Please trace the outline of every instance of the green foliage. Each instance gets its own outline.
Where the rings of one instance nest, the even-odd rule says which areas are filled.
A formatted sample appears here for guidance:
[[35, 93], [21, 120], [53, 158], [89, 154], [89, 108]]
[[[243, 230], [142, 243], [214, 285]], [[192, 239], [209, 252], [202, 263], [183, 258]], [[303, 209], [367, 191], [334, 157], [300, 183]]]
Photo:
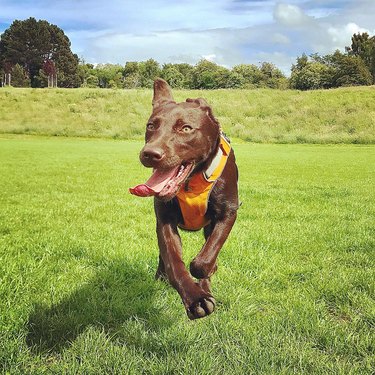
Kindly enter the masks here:
[[194, 89], [213, 89], [218, 88], [218, 83], [217, 81], [219, 74], [218, 70], [219, 66], [211, 61], [205, 60], [201, 60], [195, 67], [193, 74], [192, 81]]
[[242, 87], [245, 88], [251, 89], [252, 88], [258, 88], [262, 86], [263, 75], [258, 67], [254, 65], [246, 64], [241, 64], [233, 67], [233, 72], [238, 74], [242, 77], [244, 82]]
[[273, 64], [265, 62], [263, 62], [260, 68], [260, 71], [262, 75], [262, 86], [265, 87], [270, 88], [281, 89], [286, 88], [286, 80], [284, 74]]
[[153, 59], [152, 59], [147, 60], [147, 61], [139, 63], [139, 67], [141, 82], [141, 87], [152, 88], [154, 80], [161, 75], [161, 71], [159, 63]]
[[83, 62], [79, 64], [79, 75], [82, 87], [87, 87], [92, 88], [99, 87], [99, 83], [98, 70], [94, 69], [94, 67], [92, 64], [88, 64], [84, 62]]
[[80, 87], [81, 83], [82, 83], [79, 76], [78, 67], [79, 60], [77, 55], [73, 54], [70, 50], [70, 45], [69, 48], [65, 46], [63, 51], [60, 51], [56, 58], [56, 64], [58, 75], [58, 87], [71, 88], [76, 87]]
[[331, 67], [319, 62], [307, 62], [304, 65], [298, 64], [293, 68], [290, 80], [291, 87], [297, 89], [302, 90], [306, 90], [328, 88], [333, 86], [333, 79], [335, 72]]
[[132, 74], [136, 74], [140, 72], [139, 63], [137, 62], [126, 62], [123, 73], [125, 77]]
[[141, 78], [139, 73], [128, 74], [124, 79], [124, 88], [130, 89], [139, 88], [141, 85]]
[[184, 88], [184, 77], [182, 73], [180, 73], [178, 69], [172, 64], [164, 64], [161, 73], [161, 78], [165, 79], [169, 84], [172, 88]]
[[292, 66], [292, 72], [290, 80], [290, 84], [291, 88], [302, 90], [306, 90], [337, 87], [346, 86], [352, 86], [371, 85], [372, 81], [371, 74], [361, 57], [344, 54], [337, 50], [333, 55], [327, 55], [322, 57], [316, 54], [312, 55], [310, 61], [306, 55], [304, 55], [297, 59], [297, 63]]
[[364, 63], [370, 72], [372, 76], [372, 83], [375, 83], [375, 36], [370, 37], [368, 33], [360, 33], [352, 35], [352, 43], [350, 47], [345, 47], [349, 55], [359, 57]]
[[139, 64], [138, 62], [126, 62], [123, 72], [124, 79], [123, 84], [124, 88], [128, 89], [132, 89], [137, 88], [141, 86], [141, 74]]
[[151, 88], [153, 85], [154, 79], [162, 75], [162, 71], [158, 62], [153, 59], [148, 60], [143, 62], [126, 62], [125, 66], [122, 72], [123, 76], [123, 84], [124, 88], [135, 88], [142, 87]]
[[297, 58], [296, 64], [292, 66], [292, 72], [290, 80], [290, 87], [298, 89], [305, 90], [346, 86], [351, 86], [370, 85], [375, 83], [375, 36], [371, 37], [366, 33], [353, 34], [351, 47], [346, 47], [346, 54], [337, 51], [330, 55], [322, 56], [315, 54], [311, 55], [309, 59], [305, 54]]
[[14, 66], [18, 64], [25, 69], [33, 87], [40, 87], [44, 81], [39, 75], [45, 61], [52, 60], [56, 65], [59, 77], [58, 79], [60, 87], [79, 87], [81, 83], [78, 74], [78, 57], [70, 50], [70, 41], [61, 29], [43, 20], [36, 21], [35, 17], [22, 21], [16, 20], [12, 24], [1, 36], [0, 45], [0, 53], [1, 59], [0, 63], [3, 67], [7, 64]]
[[29, 87], [30, 85], [30, 80], [25, 70], [21, 65], [17, 64], [12, 68], [11, 77], [12, 75], [12, 86], [15, 87]]
[[123, 85], [123, 69], [121, 65], [105, 64], [98, 64], [95, 70], [95, 75], [97, 76], [99, 83], [99, 87], [104, 88], [121, 88]]
[[188, 89], [194, 88], [193, 87], [193, 81], [192, 83], [193, 77], [194, 68], [192, 65], [185, 63], [180, 63], [176, 64], [173, 64], [173, 67], [179, 71], [183, 76], [184, 77], [183, 88]]
[[[177, 293], [165, 283], [153, 281], [158, 255], [152, 199], [132, 197], [126, 188], [147, 179], [152, 171], [141, 166], [137, 157], [143, 142], [12, 136], [0, 138], [0, 280], [0, 372], [6, 374], [291, 374], [313, 375], [334, 374], [373, 375], [374, 363], [374, 224], [374, 148], [366, 146], [274, 145], [234, 144], [240, 175], [241, 206], [236, 224], [218, 258], [218, 271], [212, 278], [214, 295], [217, 299], [217, 309], [210, 317], [194, 322], [189, 321]], [[203, 234], [182, 232], [185, 264], [189, 264], [203, 244]], [[83, 90], [87, 100], [94, 102], [110, 90]]]
[[[108, 88], [111, 80], [115, 83], [114, 87], [123, 87], [129, 89], [144, 87], [151, 88], [155, 78], [160, 77], [166, 80], [172, 88], [189, 89], [199, 89], [250, 88], [265, 87], [285, 89], [288, 85], [287, 80], [280, 70], [273, 65], [268, 63], [263, 63], [259, 68], [254, 65], [250, 65], [242, 64], [232, 69], [228, 69], [210, 61], [202, 60], [194, 66], [185, 63], [181, 64], [163, 64], [162, 69], [155, 60], [151, 59], [143, 62], [127, 62], [122, 70], [119, 65], [106, 64], [105, 66], [99, 65], [93, 69], [87, 69], [83, 66], [80, 70], [82, 76], [83, 87], [87, 87], [86, 81], [88, 76], [95, 75], [99, 78], [99, 86], [103, 88]], [[105, 77], [103, 77], [103, 67], [105, 67]], [[123, 79], [120, 80], [120, 70], [122, 73]]]
[[372, 85], [372, 77], [370, 72], [361, 58], [357, 56], [350, 56], [344, 55], [337, 51], [331, 56], [331, 62], [335, 69], [335, 73], [334, 78], [336, 87], [345, 86], [349, 86]]
[[226, 75], [226, 79], [225, 86], [227, 88], [235, 89], [242, 88], [245, 86], [246, 82], [245, 78], [240, 74], [237, 72], [233, 70]]

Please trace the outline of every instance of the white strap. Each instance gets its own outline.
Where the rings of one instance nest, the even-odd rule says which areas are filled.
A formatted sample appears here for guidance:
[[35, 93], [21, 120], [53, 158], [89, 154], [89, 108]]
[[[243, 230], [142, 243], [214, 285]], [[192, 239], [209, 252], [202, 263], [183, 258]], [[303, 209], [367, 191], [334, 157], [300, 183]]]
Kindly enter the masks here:
[[219, 145], [218, 151], [211, 163], [210, 165], [204, 173], [206, 179], [209, 179], [215, 170], [218, 166], [220, 162], [223, 155], [223, 152], [220, 146]]

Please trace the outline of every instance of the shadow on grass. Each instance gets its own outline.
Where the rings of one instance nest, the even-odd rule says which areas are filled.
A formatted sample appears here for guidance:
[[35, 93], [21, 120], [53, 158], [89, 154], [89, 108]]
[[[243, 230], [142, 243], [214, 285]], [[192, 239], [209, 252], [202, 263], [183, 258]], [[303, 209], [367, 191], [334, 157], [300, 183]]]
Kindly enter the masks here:
[[155, 307], [154, 300], [156, 289], [160, 287], [153, 277], [138, 265], [134, 264], [129, 264], [124, 261], [111, 264], [108, 268], [101, 272], [92, 280], [72, 293], [58, 304], [51, 306], [35, 305], [33, 313], [29, 316], [27, 342], [31, 350], [36, 353], [51, 352], [59, 352], [74, 341], [76, 337], [82, 333], [90, 326], [98, 327], [111, 335], [126, 330], [127, 324], [130, 320], [142, 320], [149, 330], [159, 330], [172, 324], [171, 320], [161, 312], [161, 308]]

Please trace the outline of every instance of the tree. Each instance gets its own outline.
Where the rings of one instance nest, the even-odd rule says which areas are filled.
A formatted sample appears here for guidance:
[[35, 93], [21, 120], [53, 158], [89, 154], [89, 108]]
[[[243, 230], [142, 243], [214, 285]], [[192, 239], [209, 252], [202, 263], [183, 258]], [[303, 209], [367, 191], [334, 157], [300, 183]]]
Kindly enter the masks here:
[[266, 62], [262, 62], [260, 69], [261, 74], [262, 73], [263, 77], [262, 81], [264, 86], [270, 88], [285, 88], [287, 85], [287, 80], [283, 73], [274, 64]]
[[351, 39], [352, 43], [350, 47], [346, 47], [346, 50], [349, 56], [355, 56], [361, 58], [366, 66], [370, 72], [372, 76], [372, 82], [375, 83], [375, 36], [370, 37], [368, 33], [358, 33], [353, 35]]
[[192, 78], [193, 89], [216, 89], [221, 87], [219, 82], [222, 81], [223, 71], [218, 65], [210, 61], [206, 60], [202, 60], [196, 64], [193, 71]]
[[[301, 57], [297, 57], [295, 66], [293, 63], [291, 71], [297, 70], [301, 70], [308, 65], [309, 61], [309, 59], [308, 57], [304, 52]], [[314, 56], [316, 59], [318, 55], [314, 55]]]
[[[98, 83], [93, 86], [91, 86], [92, 82], [90, 77], [95, 77], [97, 80], [97, 78], [94, 71], [94, 65], [89, 63], [87, 63], [82, 59], [79, 64], [78, 69], [78, 73], [80, 81], [80, 85], [83, 87], [97, 87]], [[87, 82], [90, 81], [90, 83]]]
[[179, 72], [177, 68], [172, 64], [164, 64], [161, 73], [161, 78], [165, 79], [172, 88], [183, 88], [184, 84], [184, 78], [183, 74]]
[[223, 88], [229, 88], [231, 87], [230, 76], [231, 71], [228, 69], [224, 67], [215, 64], [216, 68], [213, 75], [214, 81], [214, 87], [212, 87], [216, 89]]
[[251, 64], [239, 64], [241, 65], [234, 66], [232, 70], [232, 72], [239, 74], [244, 79], [242, 88], [248, 88], [250, 89], [260, 87], [260, 83], [263, 79], [263, 75], [259, 68], [255, 65]]
[[332, 81], [332, 74], [334, 74], [329, 66], [319, 62], [305, 62], [307, 63], [300, 64], [293, 67], [291, 76], [290, 81], [290, 86], [295, 89], [302, 90], [310, 90], [317, 89], [328, 88], [333, 86]]
[[138, 62], [126, 62], [123, 72], [124, 81], [123, 83], [123, 87], [129, 89], [140, 87], [141, 83], [141, 78], [140, 67]]
[[225, 87], [234, 89], [237, 88], [243, 88], [245, 81], [244, 77], [240, 74], [232, 70], [233, 71], [230, 71], [226, 78], [226, 83]]
[[137, 75], [140, 71], [139, 64], [138, 62], [126, 62], [123, 72], [124, 77], [125, 77], [129, 75], [137, 73]]
[[336, 87], [343, 86], [348, 86], [371, 85], [372, 83], [372, 76], [368, 68], [363, 60], [359, 56], [345, 55], [338, 51], [337, 51], [332, 55], [330, 57], [330, 64], [334, 67], [335, 71], [334, 80]]
[[178, 64], [173, 64], [173, 67], [176, 69], [183, 75], [184, 79], [183, 84], [183, 88], [190, 89], [188, 88], [193, 88], [193, 75], [194, 67], [191, 65], [187, 63], [176, 63]]
[[15, 20], [9, 28], [1, 35], [0, 46], [0, 64], [3, 68], [7, 63], [13, 65], [19, 64], [27, 73], [30, 78], [32, 87], [38, 87], [47, 84], [39, 74], [43, 69], [44, 63], [49, 60], [55, 64], [57, 73], [59, 77], [59, 86], [64, 87], [78, 87], [80, 83], [78, 72], [78, 59], [77, 55], [73, 54], [70, 48], [70, 42], [68, 38], [60, 28], [43, 20], [38, 21], [33, 17], [23, 21]]
[[326, 88], [345, 86], [371, 85], [372, 81], [372, 77], [370, 72], [364, 62], [360, 57], [351, 55], [344, 54], [337, 50], [333, 55], [320, 56], [315, 54], [310, 57], [311, 61], [304, 55], [297, 59], [297, 64], [292, 66], [292, 72], [290, 80], [290, 84], [292, 88], [303, 90]]
[[161, 73], [161, 71], [159, 63], [153, 59], [151, 59], [147, 60], [147, 61], [139, 63], [140, 74], [141, 86], [143, 87], [150, 88], [154, 85], [153, 84], [155, 78], [160, 77]]
[[116, 64], [98, 64], [95, 70], [95, 73], [98, 78], [99, 82], [99, 87], [104, 88], [119, 88], [123, 87], [123, 66]]
[[27, 73], [21, 65], [17, 64], [12, 68], [12, 79], [11, 83], [13, 87], [29, 87], [30, 85], [30, 80], [27, 74]]

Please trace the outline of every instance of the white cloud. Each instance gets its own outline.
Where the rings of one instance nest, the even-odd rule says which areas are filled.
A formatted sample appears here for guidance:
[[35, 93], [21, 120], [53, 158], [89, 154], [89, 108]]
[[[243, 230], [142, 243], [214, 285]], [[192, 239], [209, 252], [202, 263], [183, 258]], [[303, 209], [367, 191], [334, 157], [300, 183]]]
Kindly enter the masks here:
[[[95, 38], [91, 39], [86, 48], [82, 53], [90, 61], [98, 61], [102, 58], [102, 62], [118, 62], [123, 64], [127, 61], [139, 61], [151, 58], [157, 59], [160, 63], [171, 62], [171, 56], [182, 56], [190, 55], [189, 60], [196, 62], [204, 56], [211, 56], [216, 58], [215, 49], [216, 44], [213, 36], [209, 33], [193, 33], [189, 30], [177, 30], [168, 32], [157, 32], [137, 35], [128, 33], [108, 33]], [[106, 60], [104, 61], [102, 56], [106, 56]]]
[[304, 13], [301, 8], [295, 5], [289, 4], [280, 3], [276, 5], [274, 12], [274, 17], [276, 21], [285, 26], [293, 27], [296, 26], [304, 25], [312, 19]]
[[328, 27], [328, 33], [333, 43], [336, 47], [336, 49], [340, 49], [344, 45], [348, 45], [351, 38], [354, 33], [362, 33], [366, 32], [370, 34], [371, 32], [367, 29], [363, 28], [359, 26], [355, 23], [352, 22], [345, 25], [334, 26]]

